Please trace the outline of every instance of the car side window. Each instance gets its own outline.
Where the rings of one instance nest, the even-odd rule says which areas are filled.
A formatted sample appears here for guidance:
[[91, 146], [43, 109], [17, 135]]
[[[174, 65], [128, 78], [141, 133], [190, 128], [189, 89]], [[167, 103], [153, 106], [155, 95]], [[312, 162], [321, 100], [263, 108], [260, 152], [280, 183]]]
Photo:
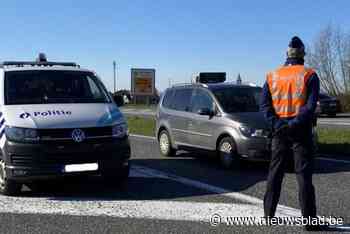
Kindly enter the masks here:
[[197, 112], [201, 109], [207, 108], [211, 110], [213, 109], [213, 100], [211, 96], [205, 91], [201, 89], [196, 89], [192, 98], [191, 107], [192, 105], [191, 111], [194, 113], [199, 113]]
[[184, 89], [176, 89], [174, 94], [172, 103], [171, 108], [178, 111], [190, 111], [189, 105], [190, 105], [191, 98], [192, 94], [192, 89], [188, 88]]

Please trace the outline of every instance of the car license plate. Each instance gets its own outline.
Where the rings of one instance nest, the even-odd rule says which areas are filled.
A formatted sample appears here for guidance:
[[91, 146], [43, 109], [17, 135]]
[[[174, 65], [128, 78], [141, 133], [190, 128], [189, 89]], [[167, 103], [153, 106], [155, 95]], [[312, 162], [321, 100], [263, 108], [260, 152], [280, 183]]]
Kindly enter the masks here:
[[77, 164], [65, 165], [64, 170], [64, 172], [80, 172], [93, 171], [97, 171], [98, 169], [98, 164], [96, 163], [88, 163], [86, 164]]
[[336, 107], [336, 103], [330, 103], [330, 106], [334, 107], [335, 105]]

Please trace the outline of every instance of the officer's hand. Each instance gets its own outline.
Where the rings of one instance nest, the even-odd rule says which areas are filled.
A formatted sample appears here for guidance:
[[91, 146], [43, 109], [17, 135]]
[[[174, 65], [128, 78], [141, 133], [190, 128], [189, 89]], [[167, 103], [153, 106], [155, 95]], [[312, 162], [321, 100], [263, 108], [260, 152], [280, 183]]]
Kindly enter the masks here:
[[290, 132], [290, 128], [289, 128], [288, 124], [284, 124], [286, 125], [283, 125], [275, 131], [273, 135], [275, 136], [284, 137], [288, 137]]

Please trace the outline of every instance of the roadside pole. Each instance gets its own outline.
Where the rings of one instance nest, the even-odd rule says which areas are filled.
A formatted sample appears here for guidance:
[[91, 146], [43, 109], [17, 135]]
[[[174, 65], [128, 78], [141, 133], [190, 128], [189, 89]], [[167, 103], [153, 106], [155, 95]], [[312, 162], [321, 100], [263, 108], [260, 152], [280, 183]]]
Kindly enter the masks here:
[[116, 92], [116, 84], [117, 86], [116, 81], [116, 61], [113, 61], [113, 72], [114, 76], [113, 74], [114, 80], [114, 95]]

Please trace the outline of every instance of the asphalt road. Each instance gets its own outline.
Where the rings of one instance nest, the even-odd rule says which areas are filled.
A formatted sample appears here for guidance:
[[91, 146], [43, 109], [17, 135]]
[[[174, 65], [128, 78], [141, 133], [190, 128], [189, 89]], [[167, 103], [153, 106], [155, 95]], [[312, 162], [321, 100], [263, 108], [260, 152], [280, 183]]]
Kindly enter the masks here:
[[[323, 115], [319, 116], [318, 120], [318, 124], [320, 127], [337, 128], [350, 128], [350, 113], [342, 113], [340, 114], [339, 114], [335, 117], [328, 117], [327, 115]], [[147, 109], [127, 108], [122, 108], [121, 110], [125, 115], [130, 116], [152, 117], [156, 114], [154, 109]]]
[[[214, 227], [209, 224], [210, 217], [216, 213], [222, 216], [259, 217], [263, 215], [262, 200], [264, 195], [267, 172], [267, 164], [261, 163], [245, 163], [240, 167], [228, 171], [220, 168], [215, 159], [202, 155], [196, 155], [181, 151], [176, 157], [170, 158], [160, 157], [155, 139], [140, 137], [131, 137], [132, 151], [132, 167], [131, 176], [127, 184], [106, 184], [98, 177], [89, 177], [53, 182], [41, 192], [33, 192], [24, 186], [23, 196], [18, 198], [0, 196], [0, 233], [7, 233], [169, 233], [250, 233], [254, 232], [273, 233], [303, 233], [303, 229], [298, 226], [242, 226], [221, 224]], [[320, 159], [316, 160], [314, 182], [317, 194], [318, 215], [342, 217], [345, 223], [350, 223], [350, 159], [340, 156], [336, 158], [325, 156]], [[287, 217], [300, 215], [297, 192], [297, 186], [294, 173], [286, 173], [277, 215]]]

